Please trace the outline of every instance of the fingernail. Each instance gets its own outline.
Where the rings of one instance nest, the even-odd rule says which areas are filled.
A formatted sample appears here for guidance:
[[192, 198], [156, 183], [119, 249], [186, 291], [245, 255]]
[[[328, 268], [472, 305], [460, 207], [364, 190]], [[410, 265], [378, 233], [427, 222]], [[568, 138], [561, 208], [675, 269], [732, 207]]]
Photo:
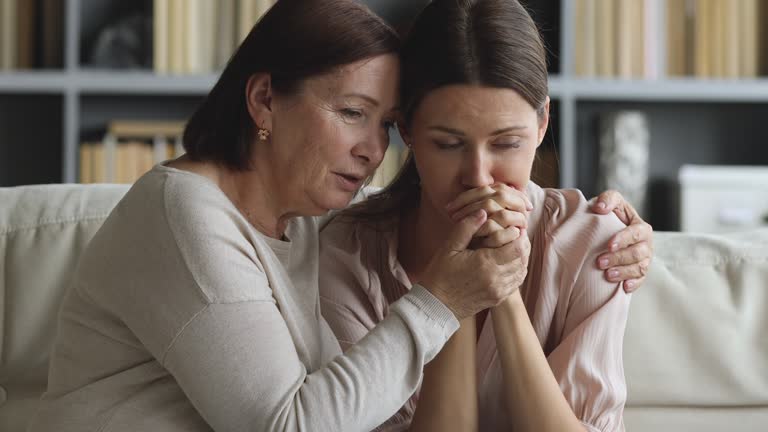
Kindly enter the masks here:
[[613, 242], [615, 243], [611, 243], [610, 248], [611, 251], [614, 252], [618, 250], [619, 246], [617, 242]]
[[600, 209], [605, 210], [607, 207], [606, 203], [605, 203], [601, 201], [599, 203], [598, 201], [597, 207]]
[[602, 258], [604, 259], [600, 259], [599, 264], [601, 268], [601, 269], [605, 269], [608, 267], [609, 263], [609, 259], [607, 258]]
[[635, 285], [635, 282], [633, 281], [628, 281], [624, 283], [625, 287], [629, 289], [633, 289]]
[[609, 278], [614, 279], [618, 277], [619, 275], [619, 274], [618, 270], [610, 270], [608, 273]]

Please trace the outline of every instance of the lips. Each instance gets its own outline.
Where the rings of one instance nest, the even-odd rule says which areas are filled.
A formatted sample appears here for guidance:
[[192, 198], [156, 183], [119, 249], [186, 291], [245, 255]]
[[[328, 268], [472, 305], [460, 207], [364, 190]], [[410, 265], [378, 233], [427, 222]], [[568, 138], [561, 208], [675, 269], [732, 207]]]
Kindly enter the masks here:
[[334, 174], [337, 179], [339, 184], [345, 191], [352, 192], [356, 192], [362, 185], [365, 176], [357, 174], [351, 173], [342, 173], [334, 172]]

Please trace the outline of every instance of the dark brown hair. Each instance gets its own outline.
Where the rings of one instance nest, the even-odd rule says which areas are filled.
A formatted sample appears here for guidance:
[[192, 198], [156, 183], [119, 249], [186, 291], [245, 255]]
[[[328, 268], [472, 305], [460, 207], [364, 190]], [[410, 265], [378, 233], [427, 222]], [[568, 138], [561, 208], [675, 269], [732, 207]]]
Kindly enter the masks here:
[[368, 58], [399, 51], [400, 41], [395, 31], [364, 6], [353, 0], [279, 0], [256, 24], [231, 58], [216, 84], [190, 119], [184, 132], [183, 143], [187, 154], [194, 160], [206, 160], [219, 162], [232, 169], [248, 170], [253, 140], [253, 123], [246, 105], [246, 88], [249, 78], [256, 73], [270, 73], [273, 91], [290, 95], [300, 91], [302, 83], [308, 78], [331, 72], [338, 67]]
[[[401, 105], [405, 122], [404, 127], [408, 129], [415, 113], [424, 97], [433, 90], [450, 85], [463, 84], [513, 89], [542, 115], [548, 93], [548, 83], [545, 48], [538, 29], [527, 10], [516, 0], [434, 0], [418, 16], [403, 44], [401, 58]], [[352, 208], [346, 213], [356, 219], [382, 219], [416, 203], [420, 194], [420, 181], [414, 160], [410, 154], [393, 183], [358, 206]]]

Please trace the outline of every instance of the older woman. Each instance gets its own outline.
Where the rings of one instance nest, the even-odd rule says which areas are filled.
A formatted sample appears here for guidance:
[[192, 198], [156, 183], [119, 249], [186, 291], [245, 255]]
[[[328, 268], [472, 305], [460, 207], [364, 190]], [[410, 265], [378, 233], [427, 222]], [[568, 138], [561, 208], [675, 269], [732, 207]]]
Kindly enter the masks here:
[[412, 154], [396, 181], [371, 199], [338, 215], [321, 233], [321, 299], [325, 316], [344, 348], [351, 349], [392, 313], [392, 306], [428, 276], [429, 260], [457, 221], [481, 208], [490, 216], [473, 241], [478, 247], [520, 246], [515, 293], [493, 308], [461, 321], [461, 328], [426, 368], [421, 390], [380, 429], [420, 431], [621, 431], [626, 390], [622, 361], [622, 341], [630, 300], [620, 280], [607, 281], [595, 264], [608, 247], [611, 236], [623, 226], [617, 215], [598, 216], [590, 212], [587, 200], [578, 190], [541, 189], [529, 179], [537, 150], [549, 125], [549, 102], [544, 48], [535, 24], [517, 0], [435, 0], [421, 13], [404, 45], [402, 56], [402, 135]]
[[200, 431], [271, 430], [354, 431], [371, 429], [395, 413], [418, 387], [423, 369], [460, 325], [458, 321], [500, 302], [514, 292], [520, 245], [465, 250], [488, 216], [484, 211], [475, 211], [454, 226], [432, 258], [420, 284], [390, 306], [390, 312], [369, 335], [344, 353], [321, 315], [318, 292], [318, 217], [333, 209], [344, 208], [381, 161], [397, 106], [398, 40], [393, 31], [353, 0], [280, 0], [252, 30], [186, 128], [184, 141], [188, 156], [156, 167], [133, 186], [87, 247], [63, 304], [50, 368], [49, 387], [31, 431]]

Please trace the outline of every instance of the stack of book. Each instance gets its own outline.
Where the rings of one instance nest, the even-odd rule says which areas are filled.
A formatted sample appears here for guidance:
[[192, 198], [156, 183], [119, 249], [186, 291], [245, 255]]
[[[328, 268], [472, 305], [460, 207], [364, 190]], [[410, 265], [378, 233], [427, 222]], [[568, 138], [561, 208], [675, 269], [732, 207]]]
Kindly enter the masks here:
[[748, 78], [760, 75], [761, 49], [760, 30], [767, 7], [759, 0], [574, 0], [575, 24], [575, 74], [584, 77], [607, 77], [655, 79], [665, 76], [694, 76], [702, 78]]
[[[683, 0], [672, 0], [670, 7], [669, 24], [671, 28], [682, 29], [686, 36], [677, 35], [676, 45], [671, 46], [670, 75], [692, 75], [702, 78], [753, 78], [760, 75], [761, 51], [764, 47], [760, 40], [760, 27], [764, 25], [765, 2], [761, 0], [696, 0], [694, 7], [686, 7]], [[685, 56], [686, 51], [692, 55]]]
[[181, 121], [160, 122], [156, 121], [125, 121], [117, 120], [110, 123], [106, 133], [100, 141], [87, 141], [80, 144], [80, 183], [133, 183], [156, 164], [183, 155], [182, 138], [185, 122]]
[[263, 14], [274, 4], [275, 0], [154, 0], [153, 32], [154, 69], [157, 74], [206, 74], [223, 69], [236, 48]]
[[0, 71], [37, 68], [61, 68], [63, 63], [63, 48], [61, 42], [63, 38], [63, 0], [0, 0]]

